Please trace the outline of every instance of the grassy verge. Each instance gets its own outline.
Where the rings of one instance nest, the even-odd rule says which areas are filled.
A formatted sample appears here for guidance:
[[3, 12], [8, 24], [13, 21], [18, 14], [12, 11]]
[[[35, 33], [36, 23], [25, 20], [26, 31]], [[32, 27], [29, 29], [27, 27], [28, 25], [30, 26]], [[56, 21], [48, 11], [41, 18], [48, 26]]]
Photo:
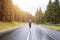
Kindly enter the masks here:
[[17, 27], [20, 26], [20, 27], [26, 23], [14, 22], [10, 23], [12, 22], [7, 22], [3, 23], [5, 22], [0, 22], [0, 31], [3, 31], [8, 29], [12, 29]]
[[39, 24], [37, 25], [42, 26], [46, 28], [47, 28], [58, 31], [60, 32], [60, 26], [56, 26], [50, 25]]

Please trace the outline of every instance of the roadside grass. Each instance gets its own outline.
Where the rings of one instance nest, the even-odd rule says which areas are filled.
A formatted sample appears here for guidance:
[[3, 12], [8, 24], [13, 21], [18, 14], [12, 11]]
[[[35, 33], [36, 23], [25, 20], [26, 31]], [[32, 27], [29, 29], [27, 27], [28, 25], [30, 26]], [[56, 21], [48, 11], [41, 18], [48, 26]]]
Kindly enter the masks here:
[[47, 28], [58, 31], [60, 32], [60, 26], [55, 26], [51, 25], [39, 24], [37, 25], [42, 26], [46, 28]]
[[13, 29], [18, 27], [22, 27], [20, 26], [27, 24], [25, 23], [24, 23], [20, 22], [22, 23], [18, 22], [7, 22], [3, 23], [5, 22], [0, 22], [0, 31], [4, 31], [9, 29]]

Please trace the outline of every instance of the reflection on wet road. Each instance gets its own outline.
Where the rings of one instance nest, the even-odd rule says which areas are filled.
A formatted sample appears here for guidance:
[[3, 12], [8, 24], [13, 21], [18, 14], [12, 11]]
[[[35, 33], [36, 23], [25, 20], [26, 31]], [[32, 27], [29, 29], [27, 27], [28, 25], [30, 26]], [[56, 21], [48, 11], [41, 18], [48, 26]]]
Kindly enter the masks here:
[[55, 40], [52, 38], [44, 32], [40, 30], [33, 25], [30, 31], [30, 36], [29, 40]]
[[0, 38], [0, 40], [55, 40], [52, 38], [44, 32], [38, 29], [38, 27], [37, 29], [35, 25], [32, 25], [32, 28], [30, 30], [29, 27], [30, 26], [26, 25], [25, 26], [16, 30], [15, 31], [8, 34]]
[[54, 40], [54, 39], [50, 37], [50, 36], [45, 33], [41, 31], [37, 31], [36, 34], [38, 40]]

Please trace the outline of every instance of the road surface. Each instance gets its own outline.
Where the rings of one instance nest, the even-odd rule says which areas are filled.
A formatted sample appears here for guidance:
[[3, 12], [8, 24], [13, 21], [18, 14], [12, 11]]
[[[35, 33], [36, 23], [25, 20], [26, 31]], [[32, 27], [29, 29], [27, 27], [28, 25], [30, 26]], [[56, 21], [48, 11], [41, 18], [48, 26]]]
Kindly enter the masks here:
[[4, 35], [0, 37], [0, 40], [56, 40], [56, 39], [50, 36], [46, 33], [43, 31], [38, 28], [40, 27], [35, 26], [37, 25], [32, 24], [32, 28], [30, 29], [29, 30], [29, 25], [26, 25], [21, 28], [19, 28], [11, 32]]

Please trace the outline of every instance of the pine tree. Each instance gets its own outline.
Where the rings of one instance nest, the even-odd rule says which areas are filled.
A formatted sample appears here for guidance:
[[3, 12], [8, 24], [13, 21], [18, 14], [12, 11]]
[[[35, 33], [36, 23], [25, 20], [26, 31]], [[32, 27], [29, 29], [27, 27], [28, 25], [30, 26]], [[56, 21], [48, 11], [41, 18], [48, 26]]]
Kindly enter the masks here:
[[7, 22], [12, 22], [13, 20], [13, 6], [12, 8], [13, 4], [12, 6], [12, 1], [10, 0], [0, 0], [0, 21]]
[[43, 15], [40, 7], [39, 11], [38, 9], [35, 15], [35, 23], [40, 24], [42, 23], [43, 19]]
[[54, 24], [58, 24], [59, 22], [60, 17], [59, 19], [60, 14], [59, 16], [60, 13], [59, 10], [60, 12], [59, 0], [55, 0], [53, 3], [53, 16], [52, 23]]
[[45, 16], [46, 22], [51, 22], [52, 18], [53, 14], [52, 16], [52, 12], [53, 8], [52, 9], [52, 4], [51, 0], [49, 0], [49, 1], [46, 12], [45, 11]]
[[49, 22], [53, 23], [54, 24], [58, 24], [60, 20], [60, 15], [58, 14], [60, 14], [59, 10], [60, 12], [60, 7], [59, 0], [55, 0], [52, 4], [51, 0], [50, 0], [48, 5], [47, 8], [46, 12], [45, 13], [46, 21]]

